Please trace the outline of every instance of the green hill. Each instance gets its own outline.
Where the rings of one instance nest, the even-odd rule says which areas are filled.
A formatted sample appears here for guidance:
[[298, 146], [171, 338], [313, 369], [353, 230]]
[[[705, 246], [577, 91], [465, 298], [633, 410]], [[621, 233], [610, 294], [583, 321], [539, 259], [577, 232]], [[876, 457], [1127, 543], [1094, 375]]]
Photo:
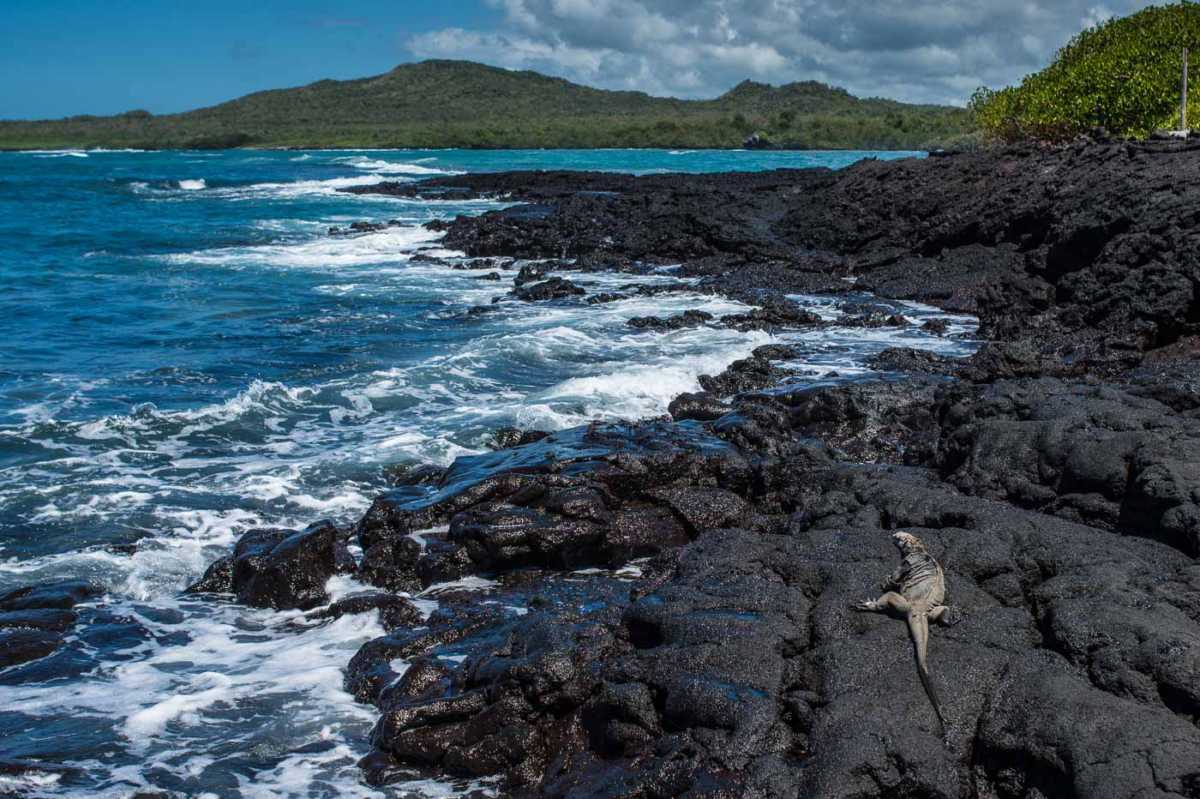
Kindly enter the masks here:
[[1099, 127], [1117, 135], [1142, 138], [1158, 129], [1178, 126], [1183, 46], [1191, 47], [1189, 122], [1200, 127], [1200, 4], [1184, 2], [1172, 5], [1152, 7], [1125, 18], [1114, 19], [1081, 33], [1062, 49], [1049, 67], [1024, 79], [1020, 85], [996, 92], [980, 89], [971, 104], [986, 135], [1006, 141], [1033, 140], [1060, 142]]
[[79, 116], [60, 120], [0, 122], [0, 148], [100, 147], [201, 148], [240, 146], [285, 147], [738, 147], [756, 131], [780, 146], [800, 148], [849, 148], [918, 149], [941, 143], [970, 131], [970, 113], [955, 107], [908, 105], [888, 100], [855, 98], [843, 90], [808, 81], [777, 87], [746, 81], [715, 100], [685, 100], [655, 97], [639, 92], [601, 90], [528, 71], [517, 72], [463, 61], [427, 61], [400, 66], [384, 75], [345, 81], [322, 80], [304, 87], [259, 92], [215, 106], [178, 114], [155, 116], [141, 110], [110, 117]]

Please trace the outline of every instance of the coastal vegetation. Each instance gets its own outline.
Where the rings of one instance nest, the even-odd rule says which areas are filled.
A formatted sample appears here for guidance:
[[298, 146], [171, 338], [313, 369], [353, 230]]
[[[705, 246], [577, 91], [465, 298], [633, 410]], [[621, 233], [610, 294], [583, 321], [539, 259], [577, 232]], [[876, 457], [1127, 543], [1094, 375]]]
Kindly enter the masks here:
[[1060, 142], [1099, 128], [1122, 137], [1145, 138], [1156, 130], [1179, 126], [1183, 47], [1192, 48], [1191, 88], [1188, 117], [1200, 125], [1200, 86], [1195, 79], [1200, 72], [1200, 3], [1182, 2], [1177, 4], [1148, 8], [1131, 16], [1110, 20], [1077, 34], [1058, 54], [1048, 67], [1025, 78], [1020, 85], [996, 91], [979, 89], [970, 104], [986, 137], [1007, 142], [1029, 140]]
[[259, 92], [216, 106], [178, 114], [154, 115], [142, 109], [108, 117], [78, 116], [58, 120], [0, 122], [0, 149], [88, 147], [183, 148], [268, 147], [351, 147], [590, 148], [616, 147], [739, 148], [752, 135], [769, 145], [801, 149], [924, 149], [952, 143], [971, 133], [975, 123], [966, 108], [907, 104], [879, 98], [860, 99], [841, 89], [810, 81], [777, 86], [746, 81], [714, 100], [687, 100], [655, 97], [639, 92], [601, 90], [528, 71], [517, 72], [470, 62], [438, 60], [402, 65], [383, 75], [348, 81], [323, 80], [304, 87]]

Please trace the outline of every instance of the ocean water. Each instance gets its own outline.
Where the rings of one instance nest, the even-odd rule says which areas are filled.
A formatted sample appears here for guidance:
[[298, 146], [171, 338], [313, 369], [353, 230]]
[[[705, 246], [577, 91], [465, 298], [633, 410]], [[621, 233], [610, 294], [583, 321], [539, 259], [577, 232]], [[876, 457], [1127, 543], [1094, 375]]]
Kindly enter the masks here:
[[[493, 314], [470, 316], [468, 310], [506, 292], [510, 284], [477, 280], [486, 270], [456, 270], [410, 260], [418, 250], [454, 260], [422, 222], [501, 207], [490, 202], [404, 200], [339, 193], [341, 187], [469, 171], [545, 168], [599, 169], [640, 173], [844, 166], [864, 156], [899, 157], [915, 154], [631, 151], [0, 152], [0, 591], [40, 580], [82, 576], [105, 587], [105, 596], [87, 604], [67, 646], [43, 661], [0, 671], [0, 758], [41, 758], [76, 768], [64, 775], [0, 776], [0, 795], [122, 797], [141, 791], [212, 797], [452, 796], [487, 787], [415, 774], [409, 782], [374, 791], [362, 782], [356, 764], [376, 714], [343, 692], [341, 670], [361, 643], [384, 632], [373, 613], [314, 623], [301, 616], [191, 599], [178, 593], [251, 526], [302, 526], [322, 518], [351, 523], [387, 485], [391, 469], [483, 451], [497, 427], [560, 429], [594, 420], [660, 416], [671, 398], [765, 343], [786, 342], [803, 348], [801, 382], [860, 379], [865, 356], [898, 343], [960, 356], [971, 351], [972, 319], [949, 316], [956, 337], [937, 338], [918, 331], [841, 328], [774, 335], [703, 328], [659, 333], [631, 330], [627, 318], [699, 308], [721, 315], [745, 306], [693, 291], [591, 306], [575, 300], [531, 305], [504, 299]], [[330, 238], [326, 229], [359, 220], [401, 220], [384, 232]], [[570, 275], [591, 293], [630, 282], [630, 275]], [[842, 311], [830, 298], [796, 297], [833, 320]], [[897, 304], [912, 319], [946, 316], [933, 309]], [[679, 283], [670, 267], [641, 282]], [[338, 580], [334, 595], [356, 590], [352, 581]]]

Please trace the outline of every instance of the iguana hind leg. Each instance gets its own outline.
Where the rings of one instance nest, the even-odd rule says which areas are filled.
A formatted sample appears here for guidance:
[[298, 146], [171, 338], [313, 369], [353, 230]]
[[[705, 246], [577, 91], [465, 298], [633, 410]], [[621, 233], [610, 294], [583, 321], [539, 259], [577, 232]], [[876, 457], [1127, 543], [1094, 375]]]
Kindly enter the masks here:
[[850, 605], [853, 610], [864, 612], [906, 614], [910, 608], [908, 601], [898, 593], [889, 591], [876, 600], [866, 600]]
[[939, 605], [930, 610], [928, 616], [929, 621], [943, 626], [950, 627], [955, 625], [961, 620], [961, 616], [960, 612], [954, 611], [948, 606], [944, 605]]

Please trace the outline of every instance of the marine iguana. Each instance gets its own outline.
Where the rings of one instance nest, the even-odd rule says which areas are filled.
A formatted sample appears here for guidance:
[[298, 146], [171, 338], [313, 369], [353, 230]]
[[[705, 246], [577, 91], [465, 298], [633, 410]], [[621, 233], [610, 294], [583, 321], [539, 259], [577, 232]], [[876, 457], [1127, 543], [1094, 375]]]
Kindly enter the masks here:
[[927, 656], [929, 622], [945, 623], [948, 607], [943, 604], [945, 597], [945, 582], [943, 570], [919, 538], [903, 531], [898, 531], [891, 537], [902, 557], [901, 565], [879, 586], [886, 592], [876, 600], [866, 600], [850, 606], [855, 611], [881, 613], [902, 617], [906, 620], [913, 643], [919, 676], [936, 714], [943, 736], [945, 732], [945, 720], [928, 671]]

